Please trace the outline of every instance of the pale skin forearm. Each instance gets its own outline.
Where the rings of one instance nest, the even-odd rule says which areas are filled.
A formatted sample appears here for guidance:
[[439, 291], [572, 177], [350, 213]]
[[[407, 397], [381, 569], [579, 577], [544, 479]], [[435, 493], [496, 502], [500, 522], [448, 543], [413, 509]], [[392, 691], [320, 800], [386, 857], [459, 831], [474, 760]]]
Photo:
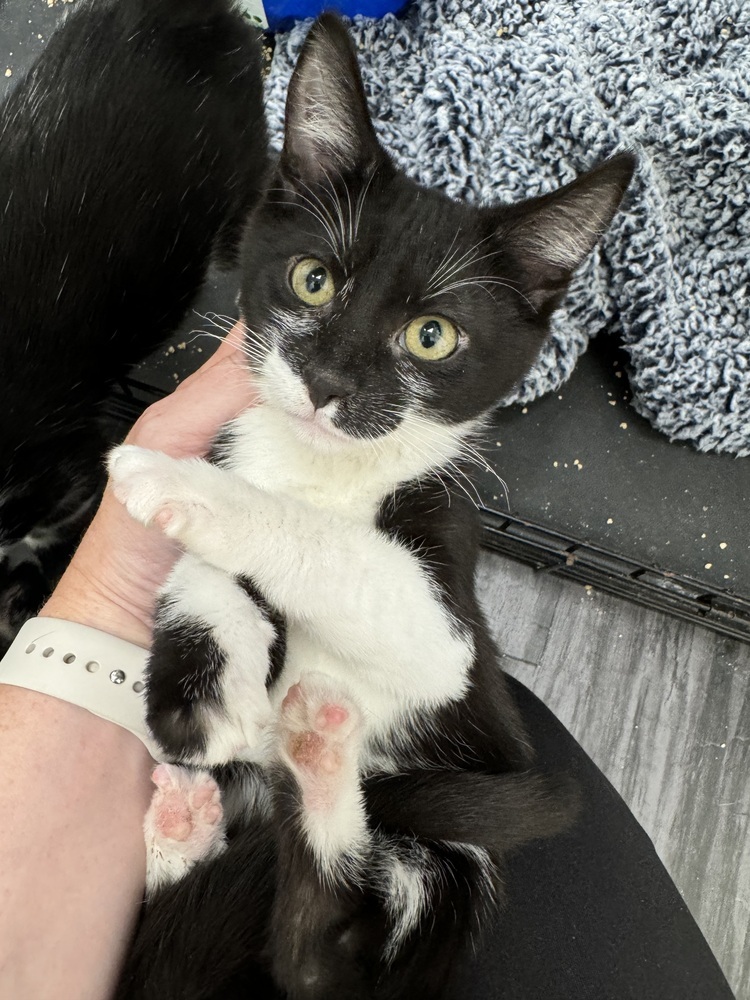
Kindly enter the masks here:
[[138, 739], [125, 730], [104, 721], [79, 708], [34, 692], [0, 686], [0, 756], [4, 778], [0, 793], [0, 994], [20, 1000], [101, 1000], [111, 995], [142, 897], [145, 874], [145, 852], [142, 833], [143, 816], [151, 796], [151, 758]]
[[[143, 895], [146, 862], [141, 823], [151, 795], [150, 771], [153, 763], [143, 744], [129, 732], [78, 707], [32, 691], [0, 685], [0, 758], [3, 778], [0, 791], [0, 995], [23, 1000], [102, 1000], [112, 994]], [[108, 495], [74, 563], [41, 614], [81, 622], [143, 646], [149, 642], [149, 626], [142, 610], [103, 593], [86, 569], [112, 528], [111, 519], [120, 515], [117, 506]]]
[[[145, 852], [142, 823], [153, 789], [149, 778], [153, 762], [141, 742], [129, 732], [66, 702], [0, 683], [0, 997], [27, 1000], [102, 1000], [112, 996], [142, 900], [145, 881]], [[109, 491], [72, 562], [41, 614], [89, 625], [146, 648], [151, 642], [151, 613], [155, 592], [167, 575], [177, 553], [172, 543], [134, 523]], [[129, 438], [178, 456], [203, 454], [219, 426], [252, 402], [249, 381], [240, 354], [228, 344], [170, 398], [149, 409]]]

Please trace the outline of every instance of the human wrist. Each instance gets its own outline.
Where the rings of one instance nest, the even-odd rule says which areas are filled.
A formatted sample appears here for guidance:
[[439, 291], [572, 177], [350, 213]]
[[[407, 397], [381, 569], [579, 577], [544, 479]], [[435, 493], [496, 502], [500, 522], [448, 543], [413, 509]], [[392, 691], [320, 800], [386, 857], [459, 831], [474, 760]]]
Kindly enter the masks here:
[[58, 586], [40, 611], [39, 616], [77, 623], [97, 629], [144, 648], [150, 647], [152, 630], [150, 622], [139, 608], [130, 608], [116, 598], [104, 592], [75, 565], [71, 565]]
[[0, 745], [7, 761], [8, 744], [20, 741], [36, 748], [29, 758], [30, 767], [52, 767], [64, 757], [69, 758], [73, 752], [81, 754], [83, 759], [105, 760], [114, 755], [123, 760], [125, 754], [132, 765], [130, 780], [139, 780], [148, 776], [152, 758], [144, 742], [129, 730], [72, 702], [35, 690], [3, 683], [0, 676]]
[[156, 593], [164, 581], [177, 555], [177, 549], [159, 534], [144, 528], [131, 519], [109, 490], [106, 490], [100, 507], [72, 560], [51, 596], [40, 612], [40, 616], [56, 618], [90, 626], [145, 648], [151, 645], [153, 607]]
[[84, 709], [89, 713], [132, 733], [156, 757], [160, 752], [146, 724], [144, 691], [146, 683], [147, 650], [100, 629], [69, 620], [46, 617], [33, 618], [24, 623], [14, 641], [0, 663], [0, 683], [41, 693]]

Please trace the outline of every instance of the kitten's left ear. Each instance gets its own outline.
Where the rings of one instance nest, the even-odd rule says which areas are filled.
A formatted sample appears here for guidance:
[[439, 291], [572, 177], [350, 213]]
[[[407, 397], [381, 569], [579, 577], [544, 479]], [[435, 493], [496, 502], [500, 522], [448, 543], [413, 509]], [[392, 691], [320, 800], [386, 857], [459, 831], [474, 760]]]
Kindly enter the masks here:
[[365, 168], [384, 154], [374, 133], [366, 101], [353, 42], [343, 22], [333, 13], [325, 13], [313, 24], [303, 46], [289, 86], [286, 109], [285, 139], [281, 159], [282, 170], [307, 182], [316, 183], [343, 173]]
[[517, 272], [519, 286], [536, 311], [543, 317], [549, 314], [559, 303], [573, 274], [586, 259], [610, 224], [632, 177], [637, 161], [632, 153], [626, 152], [613, 157], [557, 191], [501, 210], [498, 221], [498, 234], [502, 248]]

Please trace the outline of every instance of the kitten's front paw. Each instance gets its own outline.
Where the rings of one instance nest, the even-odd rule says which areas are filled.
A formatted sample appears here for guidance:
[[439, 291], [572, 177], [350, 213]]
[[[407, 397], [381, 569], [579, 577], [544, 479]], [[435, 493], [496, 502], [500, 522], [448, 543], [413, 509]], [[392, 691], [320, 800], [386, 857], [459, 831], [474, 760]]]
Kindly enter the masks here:
[[199, 505], [191, 488], [186, 461], [174, 459], [162, 453], [130, 445], [120, 445], [109, 454], [108, 469], [114, 493], [134, 519], [145, 525], [158, 527], [170, 537], [179, 537], [189, 516], [190, 508]]

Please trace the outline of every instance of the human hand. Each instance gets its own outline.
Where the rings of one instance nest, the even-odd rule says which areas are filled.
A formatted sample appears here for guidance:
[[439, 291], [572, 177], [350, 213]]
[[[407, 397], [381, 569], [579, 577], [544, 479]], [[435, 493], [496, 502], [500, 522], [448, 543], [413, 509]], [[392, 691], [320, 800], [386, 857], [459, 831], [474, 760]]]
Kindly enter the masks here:
[[[83, 623], [145, 647], [150, 646], [155, 596], [179, 554], [179, 549], [160, 532], [148, 530], [133, 520], [107, 487], [100, 507], [71, 562], [40, 615]], [[126, 438], [125, 442], [160, 451], [177, 458], [205, 456], [218, 429], [253, 403], [256, 398], [241, 348], [243, 325], [238, 322], [209, 361], [183, 383], [170, 396], [153, 404], [142, 414]]]

